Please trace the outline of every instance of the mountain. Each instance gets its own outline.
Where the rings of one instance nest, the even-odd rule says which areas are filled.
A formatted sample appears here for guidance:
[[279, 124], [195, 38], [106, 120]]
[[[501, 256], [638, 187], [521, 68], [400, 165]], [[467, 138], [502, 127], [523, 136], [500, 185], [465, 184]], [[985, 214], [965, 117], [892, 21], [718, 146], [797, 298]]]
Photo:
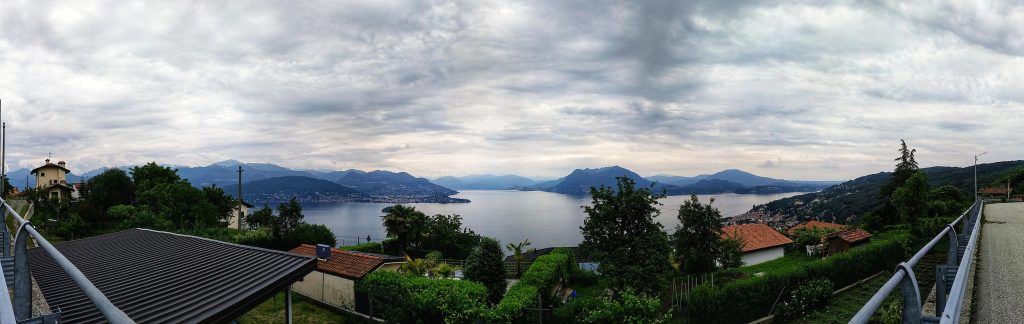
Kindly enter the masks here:
[[496, 190], [517, 189], [534, 185], [537, 181], [524, 177], [515, 175], [497, 175], [486, 174], [482, 175], [473, 175], [461, 177], [448, 176], [435, 179], [430, 182], [449, 188], [459, 190]]
[[684, 186], [693, 184], [701, 180], [707, 179], [709, 175], [704, 174], [692, 177], [681, 176], [661, 175], [657, 175], [645, 178], [658, 183], [679, 186]]
[[739, 170], [731, 169], [708, 175], [700, 175], [692, 177], [664, 175], [659, 175], [643, 178], [630, 170], [617, 166], [589, 169], [577, 169], [567, 176], [560, 179], [535, 184], [528, 187], [523, 190], [537, 190], [568, 194], [584, 194], [589, 193], [589, 187], [598, 187], [602, 185], [614, 187], [618, 176], [625, 176], [635, 180], [638, 186], [652, 187], [655, 192], [663, 192], [668, 195], [709, 194], [734, 193], [749, 193], [762, 194], [792, 192], [815, 191], [831, 186], [840, 182], [824, 181], [792, 181], [775, 179], [759, 176]]
[[[891, 172], [882, 172], [865, 176], [830, 187], [819, 192], [809, 193], [770, 202], [766, 204], [756, 206], [749, 212], [771, 215], [780, 215], [785, 218], [799, 220], [815, 217], [831, 220], [842, 223], [856, 223], [860, 217], [883, 204], [883, 200], [879, 196], [880, 188], [889, 181]], [[949, 184], [958, 188], [968, 197], [973, 194], [974, 174], [974, 167], [930, 167], [921, 169], [928, 177], [929, 185], [934, 187]], [[978, 165], [978, 186], [983, 186], [995, 180], [1007, 171], [1024, 165], [1024, 161], [1007, 161]]]
[[[332, 202], [355, 201], [366, 201], [370, 199], [367, 195], [336, 183], [325, 180], [302, 176], [283, 176], [246, 182], [242, 185], [244, 200], [251, 203], [264, 203], [284, 201], [294, 197], [303, 202]], [[238, 191], [237, 184], [224, 187], [225, 192], [234, 197]]]
[[552, 186], [543, 188], [544, 191], [576, 195], [589, 193], [590, 188], [603, 186], [616, 187], [617, 182], [616, 177], [620, 177], [624, 176], [634, 180], [639, 187], [650, 187], [655, 182], [645, 179], [634, 172], [619, 166], [590, 169], [577, 169], [562, 179]]
[[321, 171], [307, 170], [312, 176], [321, 179], [325, 180], [332, 181], [339, 179], [350, 173], [365, 173], [364, 171], [352, 169], [340, 171]]
[[405, 172], [394, 172], [380, 170], [364, 173], [351, 172], [340, 178], [334, 182], [375, 197], [390, 196], [413, 197], [450, 196], [458, 193], [457, 191], [435, 184], [424, 178], [417, 178]]
[[740, 184], [747, 187], [751, 187], [767, 185], [783, 181], [784, 180], [775, 179], [759, 176], [743, 171], [735, 169], [728, 169], [708, 176], [707, 179], [718, 179]]

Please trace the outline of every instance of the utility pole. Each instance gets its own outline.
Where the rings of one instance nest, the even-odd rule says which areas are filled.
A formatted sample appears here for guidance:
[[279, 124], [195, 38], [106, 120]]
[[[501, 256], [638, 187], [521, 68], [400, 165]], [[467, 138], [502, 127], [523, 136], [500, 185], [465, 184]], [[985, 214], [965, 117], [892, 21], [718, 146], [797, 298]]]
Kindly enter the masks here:
[[978, 194], [977, 173], [977, 168], [978, 158], [983, 155], [987, 154], [987, 152], [983, 152], [974, 156], [974, 192], [976, 200], [979, 196]]
[[237, 170], [238, 176], [238, 215], [237, 228], [240, 229], [242, 228], [243, 214], [243, 209], [242, 186], [242, 174], [244, 171], [241, 165], [239, 165]]

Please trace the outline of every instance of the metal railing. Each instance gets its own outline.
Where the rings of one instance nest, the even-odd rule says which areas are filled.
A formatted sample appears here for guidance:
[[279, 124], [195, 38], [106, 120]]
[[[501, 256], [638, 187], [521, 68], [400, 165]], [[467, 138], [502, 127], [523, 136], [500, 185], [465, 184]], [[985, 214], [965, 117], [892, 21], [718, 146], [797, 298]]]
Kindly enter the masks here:
[[[4, 223], [6, 223], [8, 215], [12, 217], [18, 230], [14, 238], [13, 255], [11, 255], [7, 228], [6, 224], [2, 232], [4, 237], [3, 258], [13, 258], [13, 263], [7, 265], [14, 268], [13, 304], [7, 293], [0, 294], [0, 323], [18, 323], [17, 319], [23, 322], [32, 319], [32, 278], [29, 270], [27, 245], [28, 237], [34, 238], [37, 246], [45, 251], [73, 280], [110, 323], [135, 323], [125, 313], [111, 303], [107, 297], [85, 277], [83, 273], [76, 267], [36, 230], [34, 226], [15, 211], [6, 200], [0, 199]], [[0, 271], [0, 287], [6, 293], [7, 287], [5, 274]], [[55, 319], [43, 320], [48, 322]]]
[[[967, 286], [967, 273], [972, 262], [980, 228], [977, 224], [980, 219], [985, 201], [979, 199], [955, 220], [949, 224], [907, 261], [898, 265], [894, 274], [871, 298], [850, 321], [850, 323], [868, 323], [871, 317], [881, 306], [884, 300], [899, 286], [902, 303], [902, 323], [958, 323]], [[946, 263], [937, 265], [935, 290], [936, 296], [936, 317], [923, 314], [920, 291], [913, 267], [939, 243], [944, 237], [948, 239], [949, 248]], [[960, 225], [960, 235], [956, 230], [956, 225]], [[952, 283], [948, 282], [953, 277]]]

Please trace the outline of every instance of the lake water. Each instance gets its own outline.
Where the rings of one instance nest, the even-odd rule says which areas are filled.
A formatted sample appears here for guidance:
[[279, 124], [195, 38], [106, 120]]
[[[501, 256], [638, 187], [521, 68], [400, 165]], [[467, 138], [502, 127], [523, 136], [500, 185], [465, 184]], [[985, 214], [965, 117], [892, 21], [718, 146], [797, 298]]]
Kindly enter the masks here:
[[[579, 229], [586, 217], [581, 206], [590, 204], [589, 196], [574, 196], [538, 191], [465, 190], [453, 197], [470, 199], [472, 203], [458, 204], [416, 203], [411, 205], [428, 215], [439, 214], [457, 214], [462, 216], [464, 225], [479, 234], [495, 238], [506, 243], [530, 239], [533, 249], [555, 246], [575, 246], [583, 240]], [[386, 203], [333, 203], [329, 204], [307, 204], [302, 207], [307, 222], [327, 225], [339, 238], [339, 245], [355, 244], [355, 237], [360, 237], [363, 242], [368, 234], [374, 242], [381, 240], [386, 235], [380, 217], [384, 207], [391, 205]], [[785, 193], [763, 195], [743, 194], [700, 195], [700, 200], [706, 204], [711, 197], [715, 199], [714, 204], [726, 218], [748, 212], [752, 206], [802, 193]], [[676, 216], [679, 206], [690, 196], [670, 196], [661, 200], [661, 215], [656, 219], [668, 230], [674, 229], [678, 223]]]

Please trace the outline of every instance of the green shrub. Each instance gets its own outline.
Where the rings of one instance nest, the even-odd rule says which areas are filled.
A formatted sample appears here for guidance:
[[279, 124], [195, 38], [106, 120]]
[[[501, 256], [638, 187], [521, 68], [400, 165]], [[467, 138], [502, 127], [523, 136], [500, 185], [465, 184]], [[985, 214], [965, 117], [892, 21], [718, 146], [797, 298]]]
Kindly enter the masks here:
[[555, 310], [556, 319], [562, 323], [661, 323], [669, 321], [670, 315], [661, 311], [661, 301], [657, 298], [635, 293], [631, 290], [627, 289], [616, 298], [604, 297], [599, 298], [587, 297], [573, 299], [565, 305]]
[[368, 242], [370, 243], [366, 243], [355, 245], [340, 247], [339, 249], [343, 250], [354, 251], [358, 252], [371, 253], [384, 254], [383, 248], [381, 243]]
[[489, 301], [493, 304], [498, 304], [507, 288], [506, 271], [504, 267], [504, 253], [502, 248], [496, 240], [484, 237], [481, 241], [478, 248], [471, 253], [465, 264], [464, 271], [464, 279], [481, 283], [485, 285], [489, 292]]
[[578, 270], [571, 273], [570, 276], [569, 281], [574, 284], [583, 285], [593, 285], [598, 283], [600, 278], [596, 272], [583, 270]]
[[569, 278], [569, 267], [568, 267], [570, 256], [563, 254], [548, 254], [537, 258], [521, 279], [521, 281], [534, 286], [540, 291], [546, 294], [550, 294], [556, 285], [560, 282]]
[[822, 308], [828, 305], [831, 299], [834, 286], [831, 282], [825, 279], [818, 279], [805, 282], [791, 292], [789, 298], [779, 305], [776, 311], [777, 320], [792, 320], [803, 316], [814, 310]]
[[687, 316], [694, 322], [707, 323], [721, 323], [748, 322], [767, 315], [778, 297], [789, 290], [799, 286], [799, 283], [814, 279], [825, 279], [840, 287], [848, 285], [880, 271], [890, 270], [905, 258], [909, 235], [900, 235], [893, 239], [875, 241], [860, 247], [797, 267], [767, 273], [762, 277], [747, 277], [713, 287], [706, 285], [699, 286], [692, 290], [686, 309]]
[[490, 322], [501, 323], [510, 323], [522, 318], [527, 307], [536, 305], [538, 293], [537, 288], [521, 281], [512, 286], [505, 294], [500, 303], [495, 306], [490, 315]]
[[431, 323], [473, 323], [487, 313], [486, 306], [487, 290], [483, 285], [470, 281], [460, 280], [432, 279], [424, 277], [407, 276], [393, 272], [379, 271], [368, 274], [358, 283], [357, 290], [368, 294], [374, 307], [373, 311], [375, 315], [389, 322], [403, 323], [420, 321]]

